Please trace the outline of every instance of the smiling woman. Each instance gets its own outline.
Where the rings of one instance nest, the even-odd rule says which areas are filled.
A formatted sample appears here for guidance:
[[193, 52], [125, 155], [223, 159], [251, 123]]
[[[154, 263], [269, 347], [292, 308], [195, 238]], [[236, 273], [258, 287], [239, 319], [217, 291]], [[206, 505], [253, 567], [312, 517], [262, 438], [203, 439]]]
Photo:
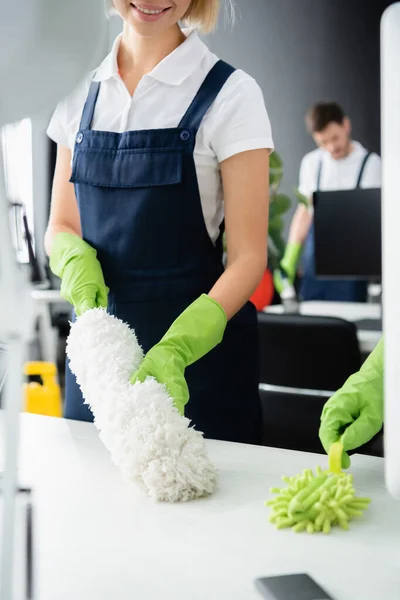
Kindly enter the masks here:
[[[102, 307], [134, 329], [145, 356], [131, 383], [153, 378], [167, 387], [176, 408], [187, 416], [206, 437], [251, 443], [261, 442], [261, 407], [258, 392], [259, 369], [257, 311], [249, 299], [265, 272], [268, 222], [269, 152], [273, 147], [270, 123], [261, 90], [252, 77], [220, 60], [208, 49], [195, 30], [211, 30], [217, 22], [219, 0], [116, 0], [113, 5], [123, 22], [123, 30], [106, 59], [73, 94], [57, 107], [47, 132], [59, 146], [53, 189], [52, 209], [46, 239], [51, 269], [62, 278], [61, 293], [72, 303], [78, 316], [90, 308]], [[65, 415], [71, 419], [92, 420], [73, 373], [67, 367]], [[226, 228], [227, 262], [224, 266], [222, 236]], [[181, 29], [182, 21], [191, 28]]]

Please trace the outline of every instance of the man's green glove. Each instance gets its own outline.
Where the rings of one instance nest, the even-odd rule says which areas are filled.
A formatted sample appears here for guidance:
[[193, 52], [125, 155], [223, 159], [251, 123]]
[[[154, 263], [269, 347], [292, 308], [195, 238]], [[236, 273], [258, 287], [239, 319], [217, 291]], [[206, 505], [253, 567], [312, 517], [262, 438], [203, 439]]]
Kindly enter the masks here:
[[147, 377], [153, 377], [160, 383], [165, 385], [179, 412], [184, 414], [184, 407], [189, 399], [189, 392], [185, 377], [185, 368], [198, 360], [210, 351], [222, 341], [227, 322], [227, 317], [222, 307], [207, 295], [204, 294], [188, 307], [174, 322], [159, 343], [154, 346], [146, 355], [138, 371], [134, 373], [131, 379], [132, 384], [137, 381], [144, 382]]
[[[340, 390], [325, 404], [322, 414], [319, 435], [324, 449], [328, 453], [331, 445], [341, 439], [344, 449], [348, 451], [359, 447], [371, 440], [380, 430], [383, 424], [384, 402], [383, 377], [384, 363], [382, 339], [363, 365], [359, 372], [351, 376]], [[344, 452], [342, 463], [343, 468], [348, 468], [350, 464], [350, 457]]]
[[285, 287], [285, 277], [291, 286], [294, 283], [297, 267], [302, 251], [302, 245], [298, 243], [288, 243], [286, 247], [284, 255], [280, 263], [280, 269], [275, 269], [273, 276], [275, 288], [278, 293], [281, 294]]
[[101, 266], [96, 256], [96, 250], [78, 236], [68, 233], [59, 233], [54, 237], [50, 259], [50, 267], [53, 273], [61, 278], [61, 296], [73, 305], [78, 316], [87, 310], [98, 307], [107, 308], [109, 290], [105, 284]]

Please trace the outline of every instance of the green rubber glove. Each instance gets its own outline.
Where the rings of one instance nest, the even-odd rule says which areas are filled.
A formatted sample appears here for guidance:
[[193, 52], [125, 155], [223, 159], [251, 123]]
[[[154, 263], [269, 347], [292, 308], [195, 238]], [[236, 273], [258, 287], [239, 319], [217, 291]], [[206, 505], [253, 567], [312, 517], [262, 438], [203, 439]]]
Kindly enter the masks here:
[[180, 413], [184, 415], [184, 408], [189, 399], [189, 392], [185, 377], [185, 368], [198, 360], [210, 351], [222, 341], [227, 322], [226, 314], [221, 306], [207, 295], [203, 295], [193, 303], [176, 319], [159, 343], [154, 346], [146, 355], [139, 369], [131, 378], [132, 385], [137, 381], [144, 382], [147, 377], [153, 377], [160, 383], [164, 384], [172, 398], [176, 407]]
[[291, 285], [294, 283], [297, 267], [302, 251], [302, 245], [298, 243], [288, 243], [286, 247], [284, 255], [280, 263], [280, 269], [275, 269], [273, 276], [275, 288], [278, 293], [281, 294], [285, 287], [285, 276]]
[[50, 267], [53, 273], [61, 278], [61, 296], [73, 305], [78, 316], [87, 310], [98, 307], [107, 308], [109, 290], [105, 284], [101, 267], [96, 255], [96, 250], [78, 236], [68, 233], [59, 233], [54, 237], [50, 259]]
[[[384, 402], [383, 377], [384, 364], [383, 339], [382, 339], [363, 365], [359, 372], [351, 376], [340, 390], [325, 404], [322, 414], [319, 435], [324, 449], [328, 453], [332, 444], [340, 439], [345, 451], [353, 450], [365, 444], [379, 432], [383, 424]], [[342, 465], [344, 469], [350, 467], [350, 459], [347, 453], [343, 453]]]

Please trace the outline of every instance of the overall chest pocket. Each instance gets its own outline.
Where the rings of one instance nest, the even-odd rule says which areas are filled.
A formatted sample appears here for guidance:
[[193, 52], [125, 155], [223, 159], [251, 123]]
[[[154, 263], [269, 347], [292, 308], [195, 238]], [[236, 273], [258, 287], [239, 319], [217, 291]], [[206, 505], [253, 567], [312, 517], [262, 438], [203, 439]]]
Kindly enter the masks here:
[[[174, 150], [114, 150], [76, 149], [71, 180], [74, 184], [78, 200], [83, 236], [97, 248], [100, 261], [111, 279], [118, 271], [136, 277], [138, 272], [151, 270], [154, 276], [162, 275], [164, 269], [179, 269], [185, 256], [182, 246], [182, 230], [185, 226], [185, 197], [183, 182], [183, 152]], [[143, 273], [144, 278], [149, 273]]]
[[113, 188], [128, 188], [137, 189], [149, 187], [175, 185], [181, 183], [183, 172], [183, 158], [182, 151], [166, 149], [144, 150], [125, 150], [85, 148], [76, 148], [74, 156], [71, 180], [74, 184], [84, 184], [98, 187]]

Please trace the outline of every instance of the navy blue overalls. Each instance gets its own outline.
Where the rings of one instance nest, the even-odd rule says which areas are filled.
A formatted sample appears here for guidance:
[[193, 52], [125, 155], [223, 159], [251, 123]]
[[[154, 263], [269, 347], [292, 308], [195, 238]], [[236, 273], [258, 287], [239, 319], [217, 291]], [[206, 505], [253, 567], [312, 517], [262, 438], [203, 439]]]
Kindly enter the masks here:
[[[158, 342], [181, 312], [203, 293], [208, 293], [223, 272], [222, 232], [215, 246], [211, 241], [204, 220], [194, 160], [196, 135], [204, 116], [234, 69], [220, 60], [208, 74], [177, 128], [130, 131], [121, 134], [91, 129], [100, 83], [92, 82], [84, 108], [75, 146], [71, 180], [74, 184], [80, 213], [83, 239], [97, 250], [106, 282], [110, 289], [108, 311], [133, 327], [145, 353]], [[251, 443], [261, 443], [261, 406], [258, 392], [259, 372], [259, 352], [256, 308], [249, 302], [228, 324], [223, 343], [185, 371], [191, 397], [184, 413], [209, 438]], [[92, 415], [83, 400], [75, 379], [67, 365], [65, 417], [79, 420], [92, 421]]]
[[[304, 246], [302, 263], [304, 272], [300, 287], [300, 296], [303, 301], [318, 300], [333, 301], [356, 302], [362, 302], [366, 300], [367, 286], [365, 282], [353, 280], [327, 280], [316, 278], [315, 273], [315, 254], [314, 231], [314, 223], [312, 223]], [[357, 182], [356, 188], [360, 188], [365, 169], [370, 153], [367, 153], [362, 163]], [[316, 191], [320, 191], [322, 175], [322, 159], [318, 170]]]

